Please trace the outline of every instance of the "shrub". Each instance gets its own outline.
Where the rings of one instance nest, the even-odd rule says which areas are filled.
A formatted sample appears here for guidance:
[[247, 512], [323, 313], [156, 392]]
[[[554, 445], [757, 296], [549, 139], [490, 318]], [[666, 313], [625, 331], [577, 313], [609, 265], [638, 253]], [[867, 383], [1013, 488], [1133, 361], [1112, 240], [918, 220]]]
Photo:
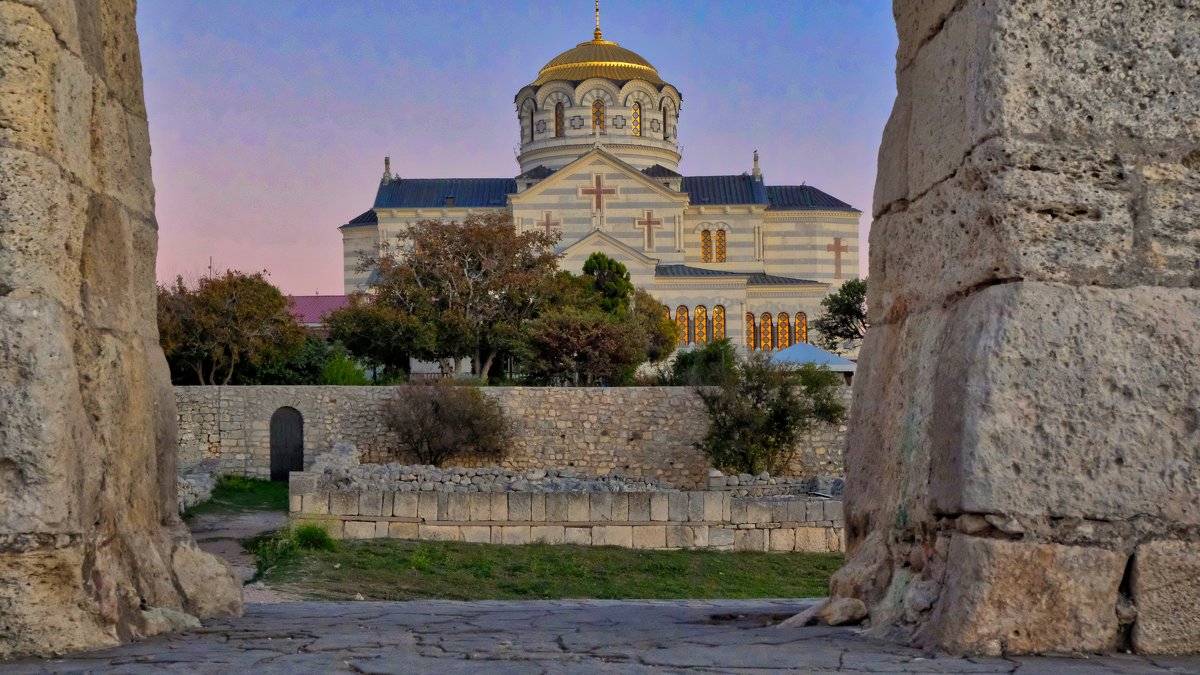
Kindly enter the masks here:
[[668, 379], [669, 383], [675, 385], [706, 386], [720, 386], [735, 380], [737, 376], [737, 354], [731, 342], [724, 338], [707, 343], [701, 348], [678, 352]]
[[321, 384], [326, 385], [353, 386], [365, 386], [370, 384], [370, 380], [358, 367], [354, 360], [342, 355], [334, 355], [322, 367], [320, 376]]
[[451, 459], [468, 456], [497, 460], [506, 452], [511, 436], [511, 429], [498, 403], [487, 397], [478, 387], [456, 386], [439, 381], [432, 384], [410, 384], [398, 387], [384, 406], [384, 416], [388, 427], [396, 433], [400, 453], [408, 456], [420, 463], [440, 466]]
[[291, 533], [291, 537], [297, 548], [301, 550], [332, 550], [336, 547], [336, 543], [325, 529], [318, 525], [311, 523], [306, 523], [295, 527]]
[[705, 438], [696, 446], [708, 456], [714, 467], [725, 471], [756, 474], [765, 471], [777, 473], [784, 469], [792, 458], [801, 435], [821, 424], [840, 423], [845, 417], [845, 408], [836, 397], [841, 378], [837, 373], [808, 364], [796, 369], [773, 364], [767, 355], [759, 353], [739, 363], [735, 377], [716, 389], [703, 389], [699, 391], [710, 418], [710, 426]]
[[264, 573], [270, 568], [288, 560], [295, 558], [300, 551], [335, 550], [338, 546], [325, 529], [315, 524], [309, 523], [290, 528], [286, 528], [270, 534], [253, 538], [246, 542], [246, 548], [254, 556], [256, 564], [256, 578]]

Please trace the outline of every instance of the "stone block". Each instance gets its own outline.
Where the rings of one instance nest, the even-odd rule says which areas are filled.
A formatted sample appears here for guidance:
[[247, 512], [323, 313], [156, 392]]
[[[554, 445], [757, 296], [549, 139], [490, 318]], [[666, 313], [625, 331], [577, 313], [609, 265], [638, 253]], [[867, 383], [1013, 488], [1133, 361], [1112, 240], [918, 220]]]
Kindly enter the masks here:
[[508, 495], [508, 509], [507, 520], [517, 522], [529, 522], [532, 517], [532, 495], [529, 493], [519, 493], [515, 492]]
[[710, 527], [708, 530], [708, 544], [710, 548], [721, 549], [733, 548], [737, 530], [723, 527]]
[[797, 499], [792, 499], [787, 502], [787, 517], [785, 522], [794, 523], [802, 523], [807, 521], [807, 502]]
[[471, 509], [470, 494], [465, 492], [450, 492], [446, 494], [446, 519], [460, 523], [464, 523], [471, 520]]
[[[469, 543], [491, 543], [492, 539], [491, 531], [493, 527], [486, 525], [462, 525], [460, 529], [463, 541]], [[478, 493], [469, 493], [473, 495]]]
[[632, 547], [632, 543], [633, 527], [626, 525], [597, 525], [592, 528], [593, 545], [599, 545], [618, 546], [628, 548]]
[[740, 529], [735, 531], [734, 540], [734, 549], [740, 551], [767, 551], [767, 531], [755, 529]]
[[668, 500], [668, 521], [677, 523], [688, 522], [688, 512], [689, 502], [688, 493], [684, 492], [672, 492], [667, 494]]
[[463, 541], [462, 529], [457, 525], [451, 525], [429, 524], [423, 522], [418, 525], [419, 538], [423, 540], [436, 541]]
[[691, 491], [683, 493], [687, 498], [687, 521], [692, 522], [701, 522], [705, 520], [704, 513], [705, 493], [701, 491]]
[[1138, 546], [1135, 552], [1131, 588], [1133, 602], [1137, 609], [1137, 616], [1132, 635], [1134, 650], [1140, 654], [1162, 654], [1175, 655], [1200, 653], [1200, 542], [1190, 541], [1166, 540], [1145, 543]]
[[499, 528], [501, 536], [501, 543], [507, 545], [525, 545], [531, 543], [531, 528], [528, 524], [523, 526], [503, 526]]
[[589, 495], [585, 493], [566, 493], [567, 511], [567, 522], [589, 522], [591, 513]]
[[435, 492], [437, 504], [437, 521], [446, 522], [451, 520], [449, 513], [449, 495], [445, 492]]
[[703, 503], [700, 520], [714, 523], [719, 522], [723, 522], [724, 516], [724, 501], [726, 496], [724, 492], [707, 491], [701, 493]]
[[951, 536], [943, 588], [926, 629], [934, 646], [952, 653], [977, 652], [987, 654], [1085, 651], [1106, 652], [1117, 646], [1119, 629], [1115, 608], [1126, 561], [1124, 555], [1106, 549], [981, 538], [957, 533]]
[[667, 493], [650, 493], [650, 521], [667, 521], [669, 518], [669, 502]]
[[592, 526], [574, 527], [569, 526], [564, 528], [564, 543], [571, 544], [589, 546], [593, 544]]
[[789, 511], [787, 502], [779, 501], [773, 501], [766, 505], [769, 511], [770, 522], [777, 523], [781, 523], [787, 520]]
[[772, 551], [795, 551], [796, 543], [795, 529], [785, 527], [768, 530], [768, 548]]
[[389, 521], [383, 520], [376, 520], [374, 524], [375, 526], [374, 538], [379, 539], [389, 538]]
[[814, 500], [806, 502], [807, 510], [807, 514], [804, 521], [810, 523], [817, 523], [825, 519], [824, 516], [825, 511], [824, 500]]
[[566, 522], [569, 520], [568, 495], [563, 493], [547, 493], [545, 496], [546, 522]]
[[344, 522], [344, 537], [347, 539], [372, 539], [375, 535], [375, 521], [365, 521], [349, 520]]
[[651, 520], [650, 511], [650, 501], [651, 493], [630, 493], [628, 497], [629, 501], [628, 507], [629, 509], [628, 520], [631, 522], [647, 522]]
[[491, 499], [491, 511], [493, 520], [503, 520], [508, 512], [508, 493], [490, 493]]
[[363, 516], [382, 516], [382, 493], [378, 491], [361, 491], [358, 496], [359, 500], [357, 514]]
[[659, 549], [666, 548], [667, 544], [666, 539], [666, 530], [668, 526], [660, 525], [640, 525], [631, 527], [631, 544], [633, 548], [646, 549]]
[[330, 494], [330, 513], [333, 515], [353, 516], [358, 515], [359, 501], [359, 494], [357, 491], [351, 492], [345, 492], [335, 491]]
[[549, 544], [561, 544], [565, 542], [565, 528], [561, 525], [533, 525], [530, 529], [530, 536], [531, 542], [539, 542]]
[[844, 515], [843, 508], [843, 503], [839, 500], [831, 500], [824, 502], [824, 520], [832, 521], [836, 524], [841, 524]]
[[691, 537], [692, 542], [691, 547], [701, 549], [709, 547], [709, 533], [711, 529], [709, 525], [689, 525], [687, 529]]
[[436, 494], [431, 492], [419, 492], [418, 497], [417, 514], [418, 518], [425, 522], [436, 522], [438, 519], [438, 499]]
[[488, 493], [475, 492], [477, 493], [467, 493], [469, 518], [470, 521], [492, 521], [491, 504], [491, 499]]
[[419, 536], [419, 525], [415, 522], [399, 522], [393, 521], [388, 524], [388, 534], [389, 538], [402, 539], [417, 539]]
[[393, 497], [392, 515], [396, 517], [409, 518], [414, 519], [418, 517], [418, 494], [409, 492], [396, 492]]
[[594, 522], [606, 522], [612, 520], [612, 509], [613, 497], [612, 493], [603, 493], [598, 492], [589, 494], [590, 502], [589, 519]]
[[547, 518], [546, 513], [546, 494], [541, 492], [531, 493], [531, 521], [537, 523], [546, 522]]
[[315, 493], [317, 490], [317, 480], [318, 476], [314, 473], [293, 471], [289, 473], [289, 495], [301, 495]]
[[289, 495], [289, 513], [298, 513], [302, 511], [303, 505], [303, 499], [302, 495], [296, 494]]
[[690, 527], [685, 525], [666, 525], [664, 533], [666, 547], [679, 549], [692, 547], [693, 541]]
[[629, 522], [629, 493], [620, 492], [618, 493], [612, 493], [611, 518], [613, 522]]
[[802, 552], [824, 552], [828, 551], [828, 539], [826, 533], [826, 528], [820, 527], [806, 526], [808, 527], [799, 527], [794, 529], [794, 536], [795, 546], [794, 550]]

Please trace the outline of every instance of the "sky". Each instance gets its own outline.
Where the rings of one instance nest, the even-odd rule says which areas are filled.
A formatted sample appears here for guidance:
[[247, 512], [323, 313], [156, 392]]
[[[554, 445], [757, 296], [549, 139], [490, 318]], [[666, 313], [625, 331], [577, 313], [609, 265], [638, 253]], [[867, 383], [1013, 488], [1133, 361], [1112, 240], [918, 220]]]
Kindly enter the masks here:
[[[158, 279], [197, 278], [209, 268], [265, 271], [286, 294], [342, 293], [342, 253], [339, 226], [371, 207], [386, 154], [400, 177], [511, 177], [518, 173], [514, 151], [520, 139], [513, 97], [552, 57], [592, 37], [592, 1], [458, 0], [413, 3], [408, 0], [141, 0], [138, 15], [160, 233]], [[811, 184], [863, 210], [860, 227], [865, 252], [879, 141], [896, 92], [893, 73], [896, 38], [890, 0], [601, 1], [603, 36], [644, 56], [684, 95], [678, 128], [684, 175], [739, 174], [750, 169], [757, 148], [767, 184]]]

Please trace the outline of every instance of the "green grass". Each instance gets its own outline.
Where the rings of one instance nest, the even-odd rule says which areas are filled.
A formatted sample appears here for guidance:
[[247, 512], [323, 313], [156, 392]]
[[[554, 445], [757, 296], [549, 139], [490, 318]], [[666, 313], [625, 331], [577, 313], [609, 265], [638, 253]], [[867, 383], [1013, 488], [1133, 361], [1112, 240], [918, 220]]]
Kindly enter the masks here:
[[260, 556], [260, 578], [267, 583], [318, 599], [347, 599], [359, 594], [370, 600], [404, 600], [430, 598], [470, 600], [487, 599], [550, 599], [573, 598], [641, 599], [808, 597], [827, 595], [829, 577], [843, 563], [841, 554], [769, 553], [701, 551], [649, 551], [610, 547], [536, 544], [521, 546], [392, 540], [341, 542], [331, 551], [295, 551], [283, 556]]
[[218, 479], [210, 500], [194, 506], [184, 512], [183, 517], [187, 519], [204, 514], [227, 514], [254, 511], [288, 511], [288, 483], [238, 476], [223, 476]]

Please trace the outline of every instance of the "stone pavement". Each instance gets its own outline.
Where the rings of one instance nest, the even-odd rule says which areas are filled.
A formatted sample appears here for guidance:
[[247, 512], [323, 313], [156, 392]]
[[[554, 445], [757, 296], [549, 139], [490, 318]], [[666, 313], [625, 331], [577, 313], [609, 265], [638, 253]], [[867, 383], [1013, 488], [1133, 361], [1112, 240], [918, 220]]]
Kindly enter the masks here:
[[811, 606], [813, 600], [629, 601], [576, 600], [572, 601], [512, 601], [314, 602], [248, 605], [244, 618], [211, 622], [202, 629], [57, 660], [26, 660], [0, 665], [3, 673], [103, 672], [108, 673], [331, 673], [678, 673], [682, 672], [761, 673], [777, 672], [976, 673], [1055, 673], [1199, 673], [1200, 658], [1152, 658], [1123, 655], [1085, 658], [944, 658], [859, 636], [854, 629], [819, 627], [780, 629], [769, 624]]

